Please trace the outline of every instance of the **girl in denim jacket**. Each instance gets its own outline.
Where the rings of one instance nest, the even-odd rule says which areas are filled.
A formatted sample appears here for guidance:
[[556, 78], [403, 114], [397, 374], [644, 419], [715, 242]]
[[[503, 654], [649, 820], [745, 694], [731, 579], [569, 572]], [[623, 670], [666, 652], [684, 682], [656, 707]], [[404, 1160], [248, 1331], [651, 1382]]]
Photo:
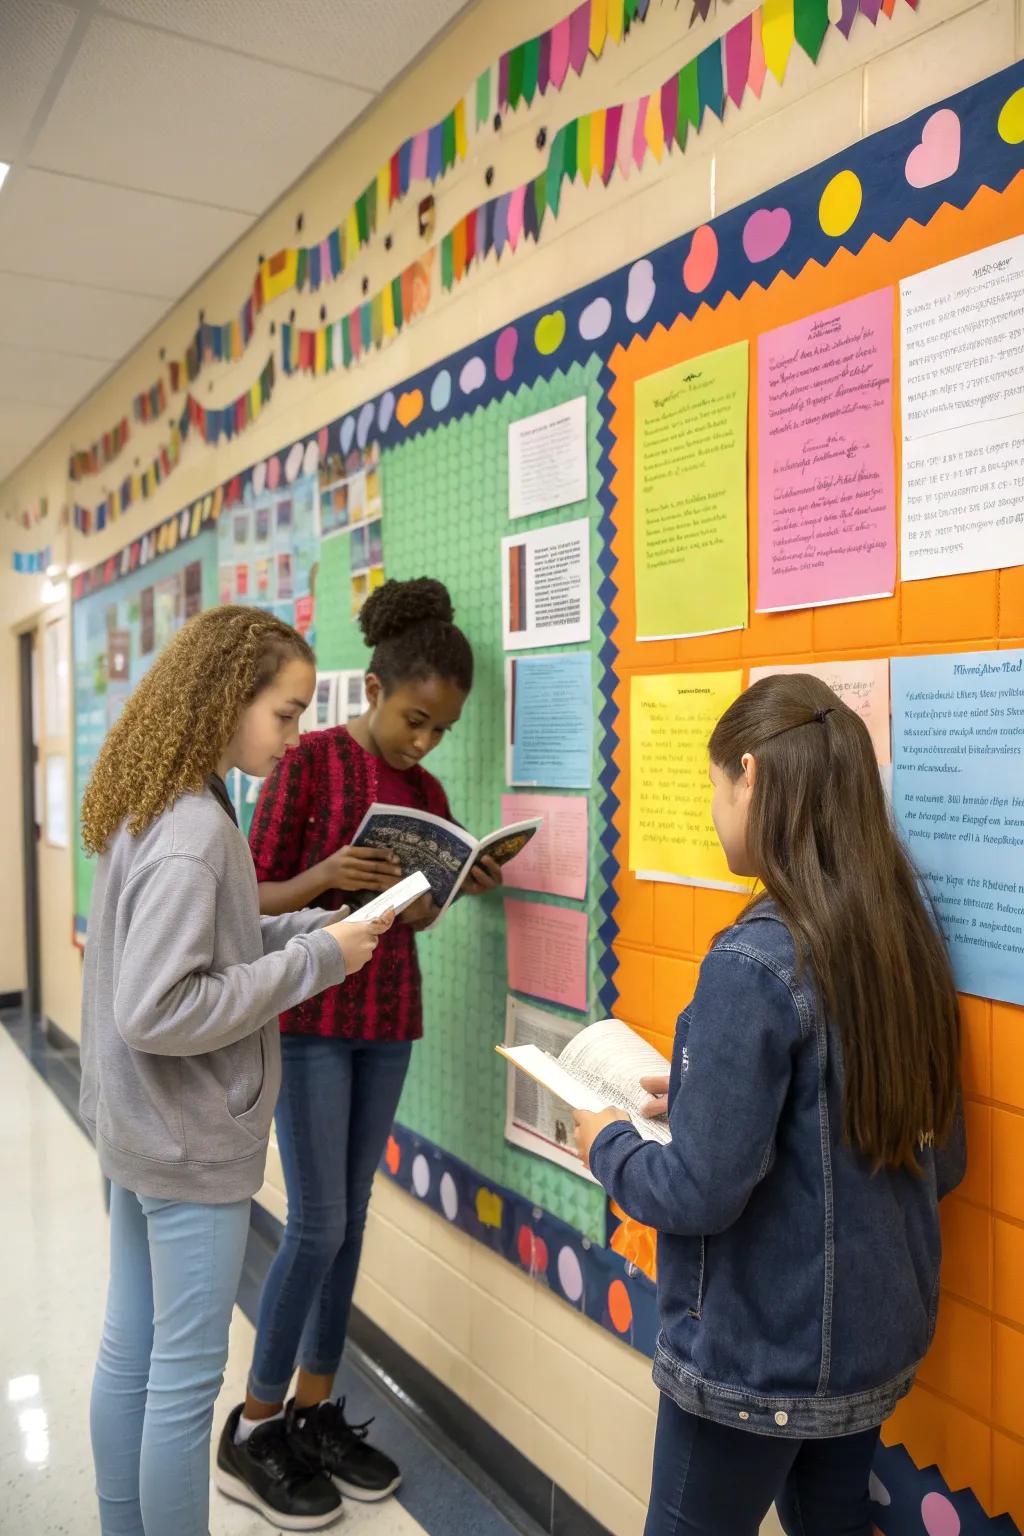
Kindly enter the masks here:
[[577, 1143], [597, 1178], [628, 1215], [657, 1229], [660, 1336], [653, 1372], [661, 1397], [646, 1536], [754, 1536], [774, 1500], [787, 1536], [871, 1536], [868, 1478], [881, 1424], [908, 1390], [935, 1331], [940, 1263], [939, 1200], [963, 1178], [965, 1154], [959, 1099], [960, 1016], [949, 961], [919, 880], [894, 832], [867, 729], [827, 686], [810, 675], [779, 675], [757, 682], [724, 713], [709, 741], [713, 820], [731, 870], [761, 885], [737, 923], [718, 936], [702, 965], [694, 998], [678, 1022], [670, 1078], [645, 1084], [670, 1115], [671, 1145], [644, 1141], [618, 1112], [578, 1115]]

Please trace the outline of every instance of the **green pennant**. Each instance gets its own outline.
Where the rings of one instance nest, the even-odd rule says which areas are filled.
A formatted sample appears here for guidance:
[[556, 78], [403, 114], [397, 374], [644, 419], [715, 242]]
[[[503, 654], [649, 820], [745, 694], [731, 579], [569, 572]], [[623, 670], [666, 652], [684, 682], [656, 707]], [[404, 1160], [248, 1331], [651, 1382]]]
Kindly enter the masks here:
[[531, 105], [537, 90], [539, 69], [540, 45], [540, 38], [536, 37], [524, 43], [523, 48], [524, 61], [523, 66], [522, 93], [527, 103]]
[[564, 126], [557, 130], [551, 145], [546, 173], [546, 203], [556, 217], [559, 211], [562, 181], [565, 173], [566, 131]]
[[356, 217], [359, 236], [361, 244], [365, 243], [370, 236], [367, 200], [367, 193], [365, 192], [356, 200]]
[[577, 119], [577, 163], [579, 172], [585, 184], [589, 183], [592, 169], [591, 162], [591, 132], [589, 115], [584, 115]]
[[347, 315], [343, 320], [341, 326], [342, 354], [342, 362], [345, 369], [350, 368], [352, 363], [352, 353], [349, 322]]
[[522, 89], [524, 69], [524, 46], [520, 45], [509, 52], [508, 85], [508, 100], [509, 108], [514, 110], [522, 96]]
[[683, 73], [681, 70], [677, 78], [677, 92], [678, 90], [676, 121], [675, 142], [681, 150], [685, 149], [688, 133], [688, 119], [684, 95], [684, 86]]
[[532, 192], [536, 214], [536, 224], [538, 241], [540, 232], [548, 207], [546, 174], [542, 173], [534, 179]]
[[684, 66], [679, 75], [679, 119], [691, 123], [694, 128], [699, 129], [701, 117], [697, 60], [693, 59]]
[[295, 285], [296, 289], [301, 290], [304, 286], [307, 274], [308, 260], [308, 252], [306, 248], [299, 248], [297, 256], [297, 261]]
[[443, 237], [441, 248], [441, 275], [443, 288], [447, 291], [451, 289], [453, 282], [453, 241], [451, 231]]
[[392, 305], [395, 324], [397, 331], [402, 328], [404, 321], [401, 278], [397, 277], [392, 280], [391, 286], [392, 292]]
[[478, 78], [476, 84], [476, 125], [478, 130], [489, 122], [491, 114], [491, 70], [487, 69]]
[[383, 341], [383, 305], [382, 296], [379, 291], [372, 299], [372, 339], [375, 347], [380, 348]]
[[449, 169], [454, 165], [456, 156], [456, 138], [455, 115], [453, 110], [444, 120], [442, 126], [442, 162], [445, 170]]
[[334, 338], [334, 328], [332, 324], [325, 327], [325, 371], [329, 373], [333, 371], [334, 367], [334, 358], [333, 354]]
[[377, 210], [378, 184], [376, 178], [367, 186], [365, 195], [367, 199], [367, 212], [370, 234], [375, 233], [377, 226]]
[[578, 142], [578, 120], [566, 124], [565, 129], [564, 174], [571, 182], [576, 180], [578, 168], [577, 146]]
[[795, 39], [812, 61], [816, 62], [829, 26], [828, 7], [828, 0], [794, 0], [794, 33]]
[[635, 17], [637, 6], [637, 0], [625, 0], [624, 7], [624, 29], [628, 29]]
[[368, 299], [360, 305], [359, 312], [362, 351], [369, 351], [372, 341], [372, 326], [371, 303]]

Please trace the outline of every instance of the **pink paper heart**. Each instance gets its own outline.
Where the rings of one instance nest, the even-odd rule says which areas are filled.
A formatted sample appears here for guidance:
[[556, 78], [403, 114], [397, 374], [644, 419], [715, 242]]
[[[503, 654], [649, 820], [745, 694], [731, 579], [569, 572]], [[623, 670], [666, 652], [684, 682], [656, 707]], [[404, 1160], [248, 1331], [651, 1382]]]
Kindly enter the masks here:
[[780, 251], [788, 238], [791, 230], [791, 216], [786, 208], [762, 208], [753, 213], [745, 224], [742, 239], [744, 250], [750, 262], [755, 263], [769, 259]]
[[961, 127], [959, 117], [951, 109], [943, 108], [933, 114], [924, 125], [921, 141], [911, 152], [906, 162], [906, 179], [911, 186], [922, 188], [935, 184], [953, 175], [959, 167], [961, 147]]
[[702, 225], [694, 232], [689, 253], [684, 263], [682, 271], [684, 284], [690, 293], [696, 294], [704, 291], [712, 279], [717, 268], [719, 253], [717, 237], [711, 225]]

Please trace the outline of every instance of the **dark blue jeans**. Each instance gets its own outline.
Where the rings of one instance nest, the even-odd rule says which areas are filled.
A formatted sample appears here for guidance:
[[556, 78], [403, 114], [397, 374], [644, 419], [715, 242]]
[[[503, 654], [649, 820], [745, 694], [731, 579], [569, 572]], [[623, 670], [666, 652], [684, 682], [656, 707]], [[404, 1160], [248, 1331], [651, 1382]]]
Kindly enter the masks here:
[[282, 1039], [282, 1086], [275, 1119], [288, 1202], [285, 1234], [262, 1291], [249, 1391], [262, 1402], [277, 1403], [285, 1399], [296, 1364], [314, 1374], [333, 1374], [341, 1361], [374, 1175], [383, 1154], [410, 1060], [410, 1043], [348, 1041], [286, 1034]]
[[786, 1536], [871, 1536], [868, 1483], [879, 1430], [822, 1440], [785, 1439], [746, 1432], [693, 1416], [662, 1395], [655, 1444], [652, 1490], [644, 1536], [755, 1536], [774, 1501]]

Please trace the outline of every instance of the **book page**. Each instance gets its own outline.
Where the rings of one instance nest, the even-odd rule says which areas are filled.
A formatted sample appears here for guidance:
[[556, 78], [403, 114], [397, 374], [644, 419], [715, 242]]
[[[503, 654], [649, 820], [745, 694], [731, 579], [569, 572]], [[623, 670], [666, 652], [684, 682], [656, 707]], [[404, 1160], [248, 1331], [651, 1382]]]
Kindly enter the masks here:
[[[560, 1052], [580, 1027], [576, 1021], [508, 996], [504, 1047], [498, 1047], [499, 1052], [507, 1052], [505, 1140], [592, 1182], [576, 1149], [571, 1101], [584, 1108], [595, 1102], [592, 1095], [567, 1075], [556, 1060]], [[545, 1078], [555, 1086], [545, 1087]]]
[[476, 839], [441, 818], [410, 808], [373, 803], [352, 840], [352, 846], [390, 849], [398, 858], [403, 876], [419, 870], [425, 875], [439, 909], [444, 909], [457, 889], [461, 877], [476, 851]]
[[480, 840], [474, 863], [486, 856], [492, 858], [502, 867], [518, 857], [535, 836], [542, 824], [541, 817], [516, 823], [512, 823]]
[[586, 1027], [570, 1040], [561, 1053], [559, 1063], [572, 1078], [602, 1100], [602, 1107], [613, 1105], [625, 1109], [638, 1130], [645, 1138], [666, 1142], [671, 1140], [666, 1117], [650, 1120], [643, 1116], [642, 1111], [650, 1096], [639, 1086], [642, 1077], [669, 1073], [670, 1062], [619, 1019], [609, 1019]]

